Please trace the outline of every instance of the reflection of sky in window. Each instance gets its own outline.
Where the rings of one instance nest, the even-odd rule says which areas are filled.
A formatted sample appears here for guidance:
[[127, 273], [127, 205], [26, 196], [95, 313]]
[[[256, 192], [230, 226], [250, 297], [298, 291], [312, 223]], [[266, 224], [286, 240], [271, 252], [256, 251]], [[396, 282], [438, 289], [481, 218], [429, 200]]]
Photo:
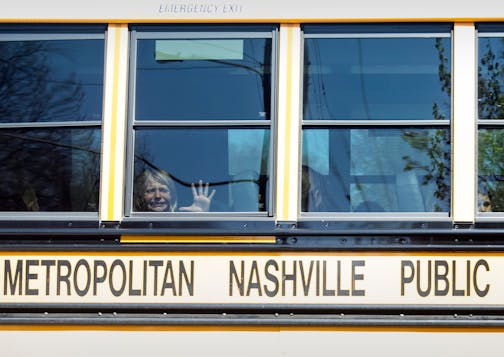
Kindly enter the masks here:
[[156, 61], [171, 60], [243, 60], [244, 53], [243, 48], [244, 40], [211, 40], [199, 39], [197, 40], [156, 40], [155, 45], [155, 57]]
[[[435, 38], [366, 38], [360, 39], [347, 38], [343, 39], [305, 39], [305, 119], [433, 119], [433, 104], [441, 106], [441, 112], [448, 120], [450, 117], [450, 100], [448, 94], [443, 92], [438, 72], [439, 62]], [[440, 39], [448, 64], [450, 64], [450, 38]]]
[[[271, 39], [243, 39], [243, 59], [175, 60], [156, 60], [156, 40], [138, 40], [138, 47], [136, 85], [136, 120], [206, 120], [269, 119], [269, 112], [271, 87]], [[187, 42], [183, 50], [188, 53]]]

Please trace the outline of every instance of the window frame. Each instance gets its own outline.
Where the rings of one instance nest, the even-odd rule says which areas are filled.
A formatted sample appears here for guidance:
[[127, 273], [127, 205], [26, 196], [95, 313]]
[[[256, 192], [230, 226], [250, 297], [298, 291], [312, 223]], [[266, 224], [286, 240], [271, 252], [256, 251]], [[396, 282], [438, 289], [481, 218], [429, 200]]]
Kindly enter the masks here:
[[[374, 129], [383, 128], [412, 128], [429, 127], [443, 129], [447, 128], [450, 139], [450, 153], [452, 157], [453, 149], [453, 49], [454, 34], [453, 23], [417, 23], [413, 24], [403, 23], [380, 23], [354, 24], [302, 24], [302, 45], [301, 66], [303, 73], [301, 77], [301, 98], [304, 98], [304, 77], [305, 40], [313, 38], [334, 39], [348, 38], [353, 39], [422, 38], [450, 38], [450, 65], [451, 83], [449, 101], [450, 99], [450, 119], [410, 119], [406, 120], [398, 119], [334, 119], [330, 120], [322, 119], [315, 120], [304, 118], [304, 100], [301, 104], [301, 126], [299, 172], [302, 170], [303, 136], [304, 129], [315, 129], [319, 128], [333, 130], [338, 128], [347, 129], [370, 128]], [[450, 184], [449, 212], [404, 212], [398, 211], [376, 212], [354, 212], [350, 211], [344, 212], [335, 211], [323, 212], [307, 212], [302, 210], [302, 178], [300, 174], [298, 185], [299, 189], [298, 200], [298, 215], [301, 221], [329, 221], [333, 220], [356, 221], [415, 221], [422, 220], [447, 222], [451, 221], [453, 188]], [[450, 163], [450, 173], [452, 177], [453, 157]], [[449, 31], [438, 31], [442, 27], [446, 27]], [[306, 27], [312, 28], [306, 33]]]
[[[101, 120], [78, 120], [58, 121], [36, 122], [18, 122], [0, 123], [0, 130], [11, 129], [98, 129], [102, 137], [103, 135], [104, 107], [106, 67], [106, 43], [108, 28], [106, 24], [0, 24], [0, 42], [17, 41], [48, 41], [71, 40], [103, 40], [103, 58], [102, 79]], [[14, 220], [19, 221], [27, 220], [34, 221], [72, 220], [81, 221], [98, 220], [100, 212], [100, 204], [98, 201], [96, 211], [0, 211], [0, 219], [6, 221]], [[101, 137], [100, 142], [100, 150], [99, 154], [100, 160], [99, 168], [100, 180], [102, 175], [102, 146], [103, 138]]]
[[[179, 221], [222, 221], [265, 220], [270, 221], [275, 215], [275, 191], [276, 176], [275, 172], [276, 152], [277, 112], [278, 82], [278, 45], [279, 30], [278, 26], [273, 24], [241, 25], [222, 25], [166, 24], [160, 25], [130, 24], [130, 49], [127, 119], [127, 132], [125, 178], [125, 190], [123, 220], [127, 221]], [[268, 167], [269, 177], [266, 190], [269, 194], [266, 211], [236, 212], [231, 211], [227, 212], [135, 212], [133, 208], [134, 168], [136, 128], [151, 129], [187, 128], [188, 130], [199, 129], [239, 129], [254, 128], [268, 130], [270, 138]], [[271, 39], [271, 63], [270, 118], [258, 120], [253, 119], [221, 120], [146, 120], [137, 119], [135, 111], [136, 99], [137, 41], [145, 39], [168, 40], [174, 39], [187, 40], [196, 39], [249, 39], [260, 38]]]

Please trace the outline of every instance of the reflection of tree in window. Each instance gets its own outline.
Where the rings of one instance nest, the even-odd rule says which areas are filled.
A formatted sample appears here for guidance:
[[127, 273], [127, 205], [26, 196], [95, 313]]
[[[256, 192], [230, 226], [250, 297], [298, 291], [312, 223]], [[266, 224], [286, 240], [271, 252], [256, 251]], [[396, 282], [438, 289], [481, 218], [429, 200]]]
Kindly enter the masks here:
[[50, 57], [67, 55], [62, 50], [43, 41], [28, 41], [24, 42], [0, 42], [0, 122], [29, 122], [75, 120], [80, 120], [79, 116], [81, 103], [84, 95], [82, 89], [81, 84], [76, 81], [75, 75], [69, 74], [68, 78], [61, 80], [54, 78], [54, 69], [49, 65]]
[[[479, 119], [504, 119], [504, 38], [480, 38], [480, 59], [478, 69], [478, 107]], [[504, 212], [504, 132], [499, 128], [479, 129], [478, 153], [479, 185], [478, 195], [481, 202], [490, 201], [492, 205], [488, 207], [478, 206], [479, 211], [489, 211]]]
[[99, 175], [99, 144], [100, 140], [97, 130], [61, 129], [0, 130], [0, 161], [3, 175], [1, 179], [2, 185], [0, 192], [2, 199], [1, 209], [18, 211], [29, 210], [54, 211], [97, 211]]
[[[0, 130], [0, 170], [2, 174], [0, 181], [0, 210], [7, 211], [97, 211], [99, 172], [99, 130], [70, 128], [42, 128], [35, 124], [33, 128], [8, 128]], [[50, 64], [52, 56], [66, 56], [61, 49], [51, 47], [48, 41], [27, 41], [23, 42], [0, 42], [0, 122], [5, 123], [27, 124], [45, 121], [77, 121], [82, 119], [80, 111], [84, 95], [81, 85], [70, 73], [67, 78], [56, 79]]]
[[[403, 129], [403, 138], [407, 142], [415, 149], [426, 155], [428, 160], [426, 164], [408, 156], [402, 157], [405, 162], [404, 171], [418, 170], [424, 172], [421, 183], [423, 186], [434, 185], [434, 196], [437, 200], [432, 208], [433, 211], [447, 212], [449, 206], [450, 190], [450, 163], [451, 159], [450, 146], [450, 135], [449, 130], [444, 129], [426, 130], [413, 130]], [[442, 39], [436, 38], [435, 46], [438, 52], [439, 65], [438, 68], [438, 76], [442, 90], [450, 99], [451, 95], [451, 74], [449, 61], [445, 53], [446, 50], [443, 45]], [[432, 106], [432, 110], [433, 118], [437, 120], [449, 119], [442, 112], [440, 104], [436, 102]]]

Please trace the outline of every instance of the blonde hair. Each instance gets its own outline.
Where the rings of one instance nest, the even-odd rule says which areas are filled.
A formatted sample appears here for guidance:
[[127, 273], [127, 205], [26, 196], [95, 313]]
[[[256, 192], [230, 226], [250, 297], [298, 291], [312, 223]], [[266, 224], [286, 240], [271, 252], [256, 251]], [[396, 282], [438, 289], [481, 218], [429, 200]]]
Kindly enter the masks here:
[[138, 212], [144, 212], [148, 211], [146, 203], [144, 198], [144, 194], [149, 180], [155, 181], [167, 186], [170, 192], [169, 212], [175, 212], [177, 205], [177, 195], [174, 181], [166, 171], [162, 170], [157, 170], [147, 169], [140, 175], [139, 175], [135, 181], [133, 194], [134, 198], [134, 210]]

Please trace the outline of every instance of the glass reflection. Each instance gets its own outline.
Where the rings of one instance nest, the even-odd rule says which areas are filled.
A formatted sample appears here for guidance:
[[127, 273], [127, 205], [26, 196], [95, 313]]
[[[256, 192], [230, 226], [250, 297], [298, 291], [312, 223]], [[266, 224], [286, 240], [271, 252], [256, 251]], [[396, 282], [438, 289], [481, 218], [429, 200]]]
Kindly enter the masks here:
[[479, 62], [478, 73], [479, 77], [478, 84], [478, 107], [480, 119], [504, 119], [504, 37], [499, 38], [479, 38], [478, 47]]
[[478, 212], [504, 212], [504, 129], [492, 128], [486, 129], [479, 129], [478, 138], [478, 207]]
[[138, 40], [136, 83], [136, 102], [135, 107], [137, 120], [211, 120], [270, 119], [271, 85], [271, 39], [258, 39], [211, 40], [213, 39], [163, 40]]
[[315, 129], [305, 129], [303, 133], [302, 205], [302, 212], [448, 212], [450, 196], [450, 138], [448, 129], [434, 128], [361, 128]]
[[100, 152], [101, 134], [99, 129], [52, 129], [12, 129], [0, 131], [0, 203], [0, 211], [98, 211]]
[[135, 145], [135, 162], [133, 204], [133, 212], [259, 212], [268, 210], [268, 197], [270, 134], [269, 129], [248, 128], [242, 129], [208, 128], [204, 129], [188, 128], [142, 128], [136, 130]]
[[40, 122], [101, 120], [102, 112], [104, 49], [104, 40], [55, 40], [53, 41], [22, 41], [0, 42], [0, 122]]
[[449, 38], [306, 38], [305, 42], [304, 97], [304, 119], [313, 120], [338, 119], [359, 120], [393, 120], [450, 119], [451, 115], [450, 95], [451, 87], [451, 43]]

